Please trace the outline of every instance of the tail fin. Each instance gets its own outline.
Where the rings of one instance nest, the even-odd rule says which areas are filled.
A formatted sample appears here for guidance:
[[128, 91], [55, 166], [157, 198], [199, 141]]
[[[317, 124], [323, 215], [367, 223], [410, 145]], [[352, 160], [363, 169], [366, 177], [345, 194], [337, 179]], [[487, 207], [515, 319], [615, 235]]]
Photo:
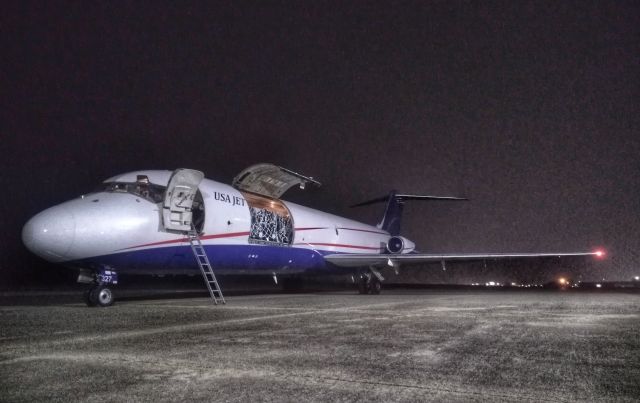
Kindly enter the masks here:
[[353, 205], [350, 207], [356, 207], [365, 206], [377, 203], [387, 202], [385, 213], [381, 221], [377, 226], [382, 229], [389, 232], [392, 236], [400, 235], [402, 214], [404, 202], [407, 200], [434, 200], [457, 201], [469, 200], [462, 197], [442, 196], [417, 195], [399, 194], [398, 195], [396, 190], [391, 190], [388, 195]]

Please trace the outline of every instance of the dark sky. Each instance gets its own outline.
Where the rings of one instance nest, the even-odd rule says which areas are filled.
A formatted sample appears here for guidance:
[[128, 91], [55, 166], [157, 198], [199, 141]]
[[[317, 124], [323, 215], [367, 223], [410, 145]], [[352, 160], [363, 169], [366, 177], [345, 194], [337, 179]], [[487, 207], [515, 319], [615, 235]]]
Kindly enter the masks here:
[[284, 198], [372, 223], [382, 213], [374, 207], [351, 211], [345, 206], [398, 189], [406, 192], [469, 196], [470, 203], [415, 203], [406, 208], [405, 233], [425, 252], [573, 251], [605, 246], [611, 257], [589, 275], [623, 280], [640, 273], [640, 137], [639, 126], [640, 8], [638, 2], [537, 1], [533, 2], [166, 2], [14, 2], [4, 5], [1, 20], [2, 172], [0, 182], [5, 193], [0, 202], [3, 219], [1, 267], [6, 278], [30, 272], [43, 263], [26, 252], [20, 241], [20, 229], [27, 219], [42, 209], [85, 193], [107, 177], [130, 170], [187, 167], [203, 170], [209, 178], [229, 182], [242, 168], [257, 162], [273, 162], [320, 179], [325, 185], [319, 191], [291, 192]]

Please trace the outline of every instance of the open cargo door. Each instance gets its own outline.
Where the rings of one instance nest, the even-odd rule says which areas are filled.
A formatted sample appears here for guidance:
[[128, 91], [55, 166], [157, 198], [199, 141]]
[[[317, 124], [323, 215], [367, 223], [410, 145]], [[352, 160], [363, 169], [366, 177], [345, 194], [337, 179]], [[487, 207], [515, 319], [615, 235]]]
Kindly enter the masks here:
[[262, 195], [277, 199], [290, 188], [297, 185], [303, 190], [306, 184], [310, 183], [316, 186], [321, 186], [320, 182], [282, 167], [267, 163], [260, 163], [252, 166], [244, 170], [234, 178], [232, 185], [237, 189]]

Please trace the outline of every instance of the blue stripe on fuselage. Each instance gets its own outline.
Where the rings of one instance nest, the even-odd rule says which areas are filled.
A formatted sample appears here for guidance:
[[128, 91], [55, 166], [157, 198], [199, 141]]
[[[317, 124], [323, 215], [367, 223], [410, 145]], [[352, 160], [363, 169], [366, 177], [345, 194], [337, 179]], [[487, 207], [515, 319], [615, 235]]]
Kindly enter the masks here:
[[[248, 245], [204, 245], [206, 251], [215, 272], [221, 274], [265, 274], [274, 272], [280, 274], [293, 273], [335, 272], [335, 267], [324, 260], [323, 254], [336, 253], [327, 251], [317, 251], [303, 248], [250, 244]], [[198, 269], [194, 256], [189, 245], [174, 246], [139, 250], [94, 257], [65, 263], [70, 266], [96, 269], [103, 266], [108, 266], [121, 273], [154, 274], [186, 274]], [[338, 270], [344, 273], [344, 268]]]

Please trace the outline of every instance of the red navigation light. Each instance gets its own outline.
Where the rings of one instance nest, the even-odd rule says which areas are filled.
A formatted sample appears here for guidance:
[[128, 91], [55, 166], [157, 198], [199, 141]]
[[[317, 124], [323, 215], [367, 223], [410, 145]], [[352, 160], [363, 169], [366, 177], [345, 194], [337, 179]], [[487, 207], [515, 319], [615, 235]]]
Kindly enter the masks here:
[[600, 249], [599, 249], [594, 252], [596, 257], [600, 258], [604, 258], [605, 256], [605, 251]]

